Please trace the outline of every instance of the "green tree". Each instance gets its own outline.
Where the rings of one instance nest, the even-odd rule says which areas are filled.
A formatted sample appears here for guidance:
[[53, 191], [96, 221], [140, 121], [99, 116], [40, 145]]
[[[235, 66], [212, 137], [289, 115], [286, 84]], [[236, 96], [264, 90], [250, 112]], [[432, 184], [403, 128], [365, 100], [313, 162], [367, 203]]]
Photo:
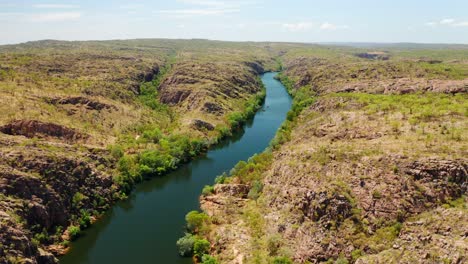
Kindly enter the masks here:
[[202, 256], [202, 264], [219, 264], [219, 263], [216, 258], [213, 257], [209, 255], [206, 254]]
[[185, 257], [189, 257], [193, 255], [193, 251], [194, 245], [196, 239], [194, 235], [187, 233], [186, 232], [185, 236], [179, 239], [176, 244], [177, 245], [180, 256]]
[[208, 217], [205, 213], [201, 213], [197, 211], [192, 211], [187, 214], [185, 218], [187, 223], [187, 227], [189, 231], [196, 233], [199, 232], [208, 221]]
[[208, 240], [204, 239], [199, 239], [194, 242], [193, 251], [195, 256], [199, 258], [202, 258], [203, 255], [209, 253], [210, 248], [210, 244]]

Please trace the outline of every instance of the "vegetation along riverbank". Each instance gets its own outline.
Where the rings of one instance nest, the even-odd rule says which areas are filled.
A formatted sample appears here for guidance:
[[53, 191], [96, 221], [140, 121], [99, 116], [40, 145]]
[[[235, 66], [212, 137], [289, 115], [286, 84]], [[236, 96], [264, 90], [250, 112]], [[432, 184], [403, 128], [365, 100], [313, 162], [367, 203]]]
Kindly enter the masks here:
[[125, 199], [137, 183], [149, 178], [166, 174], [203, 153], [254, 115], [265, 98], [265, 90], [259, 77], [266, 71], [281, 71], [278, 77], [293, 98], [293, 106], [268, 149], [235, 166], [228, 175], [220, 175], [213, 185], [200, 190], [201, 212], [187, 213], [187, 235], [177, 242], [181, 256], [194, 256], [195, 261], [205, 263], [462, 263], [467, 261], [467, 188], [468, 46], [399, 44], [362, 47], [260, 42], [229, 42], [198, 40], [141, 39], [131, 40], [68, 42], [51, 40], [0, 46], [0, 226], [0, 263], [58, 263], [57, 257], [65, 253], [71, 241], [118, 200]]

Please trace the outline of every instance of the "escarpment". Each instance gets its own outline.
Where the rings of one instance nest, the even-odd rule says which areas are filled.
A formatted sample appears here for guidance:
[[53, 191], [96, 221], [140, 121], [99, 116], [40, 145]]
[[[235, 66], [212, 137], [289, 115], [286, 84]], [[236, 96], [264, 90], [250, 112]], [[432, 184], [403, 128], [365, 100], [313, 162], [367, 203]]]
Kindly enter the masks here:
[[81, 133], [69, 128], [55, 124], [51, 123], [47, 123], [35, 120], [17, 120], [5, 125], [0, 128], [0, 132], [10, 135], [19, 135], [24, 136], [28, 138], [39, 137], [37, 138], [46, 137], [52, 137], [66, 140], [67, 141], [73, 141], [84, 140], [90, 136]]
[[[212, 245], [211, 253], [222, 263], [272, 263], [276, 261], [292, 261], [288, 263], [463, 263], [467, 261], [468, 241], [466, 235], [467, 192], [468, 162], [466, 158], [467, 120], [464, 113], [468, 99], [466, 85], [468, 78], [463, 64], [442, 61], [438, 63], [404, 59], [395, 51], [387, 58], [379, 58], [382, 54], [361, 55], [359, 60], [350, 52], [336, 51], [341, 57], [323, 55], [318, 52], [311, 55], [305, 49], [302, 55], [298, 50], [291, 54], [286, 53], [282, 56], [284, 71], [279, 77], [295, 97], [295, 105], [288, 117], [289, 122], [278, 133], [268, 166], [259, 173], [254, 168], [242, 174], [235, 172], [226, 180], [233, 189], [240, 183], [249, 189], [245, 193], [262, 193], [244, 196], [219, 191], [220, 187], [229, 190], [226, 184], [215, 184], [213, 194], [201, 196], [201, 207], [212, 220], [208, 237]], [[255, 168], [257, 164], [253, 163], [247, 167]]]
[[211, 102], [204, 101], [210, 99], [215, 102], [220, 97], [224, 99], [235, 98], [239, 98], [259, 92], [260, 83], [256, 77], [261, 66], [255, 63], [249, 64], [237, 64], [230, 62], [225, 62], [217, 64], [211, 63], [196, 64], [192, 62], [187, 62], [174, 65], [170, 76], [163, 81], [159, 87], [160, 99], [165, 104], [182, 106], [191, 110], [198, 109]]
[[262, 89], [258, 76], [267, 68], [274, 68], [272, 56], [259, 46], [252, 45], [250, 50], [243, 47], [229, 47], [222, 43], [203, 41], [196, 48], [186, 41], [136, 40], [130, 41], [78, 42], [45, 41], [0, 47], [0, 151], [0, 263], [57, 263], [57, 258], [66, 253], [71, 240], [75, 239], [119, 199], [124, 199], [138, 182], [153, 176], [161, 175], [198, 155], [232, 128], [227, 116], [233, 113], [243, 113], [249, 104]]

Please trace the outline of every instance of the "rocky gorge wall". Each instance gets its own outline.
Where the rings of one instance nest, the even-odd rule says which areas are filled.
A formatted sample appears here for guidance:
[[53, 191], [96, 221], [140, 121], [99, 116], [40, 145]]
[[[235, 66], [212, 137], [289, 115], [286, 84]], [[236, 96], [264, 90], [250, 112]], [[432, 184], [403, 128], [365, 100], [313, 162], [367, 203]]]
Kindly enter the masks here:
[[[352, 53], [339, 54], [340, 59], [315, 52], [311, 55], [307, 53], [284, 54], [281, 79], [294, 95], [295, 104], [270, 151], [272, 156], [260, 170], [252, 169], [239, 173], [235, 168], [227, 183], [214, 185], [213, 193], [202, 195], [200, 199], [202, 209], [209, 219], [203, 236], [211, 242], [211, 253], [221, 263], [461, 263], [467, 262], [468, 243], [466, 232], [468, 227], [464, 218], [467, 212], [468, 161], [466, 157], [467, 103], [466, 83], [468, 74], [465, 70], [462, 76], [447, 75], [445, 70], [436, 73], [422, 65], [406, 60], [369, 61], [367, 57], [356, 59]], [[445, 61], [444, 68], [467, 67]], [[257, 162], [250, 162], [245, 168], [258, 168]], [[402, 65], [410, 65], [406, 72], [401, 69]], [[252, 190], [262, 194], [251, 196]]]

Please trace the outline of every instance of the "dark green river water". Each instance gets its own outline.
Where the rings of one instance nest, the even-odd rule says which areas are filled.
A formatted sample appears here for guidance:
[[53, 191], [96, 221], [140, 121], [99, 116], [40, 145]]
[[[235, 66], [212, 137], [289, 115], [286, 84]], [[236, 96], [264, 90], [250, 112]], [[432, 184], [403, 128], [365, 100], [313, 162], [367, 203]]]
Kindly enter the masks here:
[[278, 129], [285, 119], [292, 102], [283, 85], [273, 78], [277, 73], [267, 73], [262, 76], [262, 80], [266, 87], [267, 93], [264, 105], [250, 122], [245, 126], [244, 130], [210, 150], [206, 155], [195, 160], [173, 172], [165, 176], [141, 183], [127, 200], [118, 203], [90, 228], [86, 230], [83, 236], [73, 243], [70, 252], [59, 260], [64, 264], [80, 264], [87, 263], [100, 264], [159, 263], [164, 264], [191, 263], [191, 258], [182, 258], [178, 256], [176, 245], [177, 239], [182, 236], [186, 213], [199, 208], [198, 199], [203, 187], [208, 184], [212, 184], [216, 176], [229, 171], [239, 160], [246, 160], [254, 154], [262, 152], [266, 148]]

